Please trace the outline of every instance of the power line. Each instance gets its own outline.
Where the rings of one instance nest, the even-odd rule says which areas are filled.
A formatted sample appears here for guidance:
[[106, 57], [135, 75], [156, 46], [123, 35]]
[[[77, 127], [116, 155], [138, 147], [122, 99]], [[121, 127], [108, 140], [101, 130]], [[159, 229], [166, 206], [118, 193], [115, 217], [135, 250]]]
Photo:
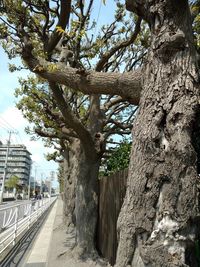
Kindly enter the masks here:
[[7, 129], [11, 129], [10, 128], [7, 124], [2, 121], [0, 121], [0, 125]]
[[1, 122], [0, 123], [2, 124], [9, 129], [11, 129], [15, 131], [17, 131], [15, 127], [14, 127], [9, 123], [1, 116], [0, 117]]
[[19, 143], [23, 144], [22, 143], [19, 137], [19, 132], [16, 132], [15, 135], [15, 139], [16, 143], [21, 144]]
[[0, 115], [0, 119], [4, 121], [4, 123], [5, 123], [11, 128], [15, 129], [16, 130], [13, 126], [9, 123], [1, 116]]
[[7, 131], [10, 129], [6, 127], [5, 126], [0, 124], [0, 128], [1, 128]]
[[14, 127], [1, 116], [0, 117], [0, 128], [2, 128], [7, 131], [11, 131], [9, 130], [13, 131], [13, 133], [15, 136], [15, 141], [13, 138], [12, 141], [14, 143], [20, 143], [22, 144], [23, 142], [21, 137], [19, 133], [15, 127]]
[[23, 143], [20, 133], [18, 132], [17, 134], [21, 143]]

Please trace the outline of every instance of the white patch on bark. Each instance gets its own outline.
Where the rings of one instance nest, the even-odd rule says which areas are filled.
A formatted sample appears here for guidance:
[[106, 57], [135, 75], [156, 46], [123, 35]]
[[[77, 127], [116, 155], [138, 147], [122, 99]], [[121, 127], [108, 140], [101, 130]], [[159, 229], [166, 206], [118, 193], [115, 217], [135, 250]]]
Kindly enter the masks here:
[[[157, 214], [156, 219], [154, 225], [154, 229], [149, 239], [150, 243], [154, 243], [158, 242], [163, 244], [163, 246], [167, 247], [169, 254], [174, 255], [178, 255], [180, 259], [184, 262], [185, 252], [184, 242], [181, 242], [187, 239], [186, 238], [186, 237], [178, 234], [178, 230], [180, 229], [180, 225], [179, 224], [176, 220], [172, 219], [169, 212], [165, 211], [162, 215], [162, 219], [160, 219], [162, 214], [158, 214], [162, 211], [162, 207], [163, 195], [162, 190], [161, 188], [159, 197], [156, 208], [157, 208]], [[164, 140], [168, 143], [166, 139]]]
[[[162, 201], [163, 197], [162, 191], [161, 189], [160, 193], [156, 207], [158, 211], [160, 209], [162, 205]], [[157, 220], [156, 219], [156, 221], [157, 221]]]
[[167, 211], [163, 216], [162, 220], [158, 221], [156, 219], [154, 230], [151, 235], [150, 240], [150, 242], [154, 242], [156, 239], [162, 242], [164, 246], [167, 246], [169, 254], [174, 255], [179, 255], [179, 257], [184, 263], [185, 252], [185, 248], [182, 241], [183, 241], [187, 238], [183, 236], [182, 236], [177, 233], [176, 233], [179, 229], [179, 225], [177, 221], [171, 219]]
[[160, 28], [160, 23], [159, 16], [157, 15], [155, 15], [154, 28], [156, 30]]
[[96, 204], [98, 201], [98, 197], [96, 193], [94, 191], [93, 194], [93, 199]]
[[180, 242], [173, 242], [173, 243], [168, 249], [169, 254], [174, 255], [179, 255], [179, 257], [183, 263], [185, 260], [185, 247], [182, 245], [180, 245]]
[[161, 138], [161, 144], [163, 147], [165, 151], [169, 151], [169, 142], [166, 138], [164, 134], [164, 132]]

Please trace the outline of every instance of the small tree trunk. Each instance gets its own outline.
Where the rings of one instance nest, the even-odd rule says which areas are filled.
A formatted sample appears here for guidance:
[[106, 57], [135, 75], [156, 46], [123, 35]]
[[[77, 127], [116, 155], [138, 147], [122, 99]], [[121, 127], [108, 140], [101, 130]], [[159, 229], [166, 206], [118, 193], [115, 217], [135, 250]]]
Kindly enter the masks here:
[[[196, 117], [200, 115], [199, 104], [199, 79], [195, 63], [191, 25], [189, 9], [186, 1], [169, 0], [147, 1], [127, 1], [133, 5], [133, 10], [144, 14], [151, 27], [152, 41], [144, 72], [143, 89], [138, 116], [134, 123], [133, 136], [134, 141], [129, 171], [128, 184], [125, 200], [119, 217], [118, 224], [120, 235], [116, 266], [123, 267], [127, 266], [138, 267], [153, 267], [198, 266], [197, 260], [194, 255], [194, 247], [195, 239], [199, 230], [199, 202], [198, 179], [196, 164], [197, 157], [193, 143], [193, 134]], [[137, 6], [138, 2], [145, 2], [147, 5]]]
[[80, 249], [79, 254], [85, 257], [92, 256], [93, 253], [96, 257], [96, 249], [95, 247], [97, 219], [98, 213], [98, 177], [100, 162], [100, 160], [88, 161], [85, 157], [84, 153], [82, 153], [79, 159], [79, 173], [77, 178], [76, 199], [75, 209], [76, 211], [76, 220], [77, 242], [78, 248]]

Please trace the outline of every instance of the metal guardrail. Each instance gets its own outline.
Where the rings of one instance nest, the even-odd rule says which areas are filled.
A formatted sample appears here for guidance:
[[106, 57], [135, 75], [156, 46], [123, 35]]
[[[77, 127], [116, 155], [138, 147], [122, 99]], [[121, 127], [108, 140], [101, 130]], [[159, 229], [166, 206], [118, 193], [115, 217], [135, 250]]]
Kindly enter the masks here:
[[24, 232], [26, 232], [34, 222], [36, 222], [41, 215], [45, 212], [56, 199], [56, 197], [53, 197], [49, 198], [35, 201], [31, 201], [27, 203], [22, 204], [14, 205], [10, 207], [7, 207], [0, 209], [0, 254], [10, 245], [12, 244], [14, 246], [18, 237]]

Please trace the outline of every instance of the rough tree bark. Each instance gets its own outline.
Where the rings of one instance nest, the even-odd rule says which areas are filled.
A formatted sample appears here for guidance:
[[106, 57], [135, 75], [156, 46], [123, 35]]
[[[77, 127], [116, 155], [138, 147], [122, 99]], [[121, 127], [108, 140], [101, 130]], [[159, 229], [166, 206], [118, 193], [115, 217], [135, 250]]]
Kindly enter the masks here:
[[[126, 0], [128, 9], [136, 13], [147, 21], [150, 27], [152, 38], [146, 64], [142, 72], [123, 74], [110, 74], [81, 71], [60, 65], [56, 71], [49, 71], [48, 64], [39, 61], [32, 56], [33, 47], [29, 42], [28, 34], [23, 39], [24, 45], [22, 51], [22, 56], [29, 69], [50, 82], [64, 84], [89, 94], [94, 93], [117, 94], [125, 98], [132, 99], [132, 103], [137, 104], [140, 97], [140, 109], [134, 127], [134, 142], [131, 157], [127, 192], [124, 204], [119, 219], [120, 239], [116, 266], [122, 267], [130, 265], [135, 267], [148, 266], [197, 266], [196, 260], [194, 256], [189, 257], [189, 252], [193, 250], [194, 240], [198, 230], [197, 225], [199, 213], [198, 192], [198, 179], [196, 167], [196, 155], [192, 132], [195, 128], [194, 123], [199, 114], [199, 79], [195, 64], [195, 52], [193, 43], [190, 13], [187, 0]], [[89, 168], [87, 164], [84, 172], [90, 176]], [[142, 95], [140, 94], [141, 84], [143, 89]], [[65, 116], [66, 111], [61, 110]], [[85, 136], [89, 136], [85, 130]], [[83, 199], [87, 194], [83, 193]]]
[[119, 243], [116, 266], [151, 267], [198, 266], [194, 253], [194, 243], [199, 231], [199, 194], [198, 185], [199, 181], [196, 165], [197, 158], [193, 138], [193, 132], [195, 128], [195, 119], [200, 116], [199, 99], [199, 78], [196, 66], [191, 23], [188, 1], [168, 0], [127, 0], [128, 9], [140, 15], [149, 23], [151, 31], [151, 44], [144, 70], [141, 99], [139, 112], [133, 128], [134, 140], [131, 156], [127, 190], [125, 200], [118, 220], [119, 234]]
[[[64, 188], [64, 221], [70, 231], [75, 229], [76, 233], [76, 243], [72, 253], [74, 257], [82, 257], [86, 258], [89, 257], [96, 260], [97, 256], [96, 247], [96, 231], [98, 211], [98, 176], [101, 159], [104, 147], [103, 145], [104, 141], [102, 136], [102, 132], [104, 117], [102, 114], [100, 106], [100, 98], [98, 95], [90, 96], [90, 104], [87, 128], [87, 133], [91, 139], [85, 139], [83, 135], [84, 140], [77, 138], [70, 138], [69, 150], [65, 149], [63, 153], [64, 159], [64, 171], [65, 175]], [[61, 106], [62, 101], [58, 102]], [[72, 119], [71, 121], [72, 125], [74, 122]]]
[[92, 161], [85, 158], [85, 154], [83, 152], [79, 159], [79, 173], [77, 179], [76, 197], [75, 206], [76, 219], [77, 245], [76, 252], [78, 256], [86, 257], [91, 257], [93, 258], [97, 256], [96, 249], [96, 242], [95, 244], [96, 236], [96, 230], [98, 211], [98, 175], [100, 163], [100, 157], [99, 159], [94, 156], [94, 160]]
[[101, 161], [101, 157], [103, 148], [102, 145], [104, 140], [102, 140], [102, 130], [103, 118], [100, 107], [100, 99], [98, 95], [92, 95], [90, 98], [90, 114], [88, 120], [88, 128], [92, 137], [94, 141], [94, 149], [95, 153], [91, 155], [86, 154], [80, 142], [80, 146], [81, 152], [79, 158], [79, 172], [77, 177], [76, 200], [75, 204], [76, 216], [77, 245], [77, 249], [78, 255], [95, 258], [97, 256], [96, 247], [96, 232], [98, 213], [98, 202], [99, 186], [98, 179], [99, 169]]
[[93, 258], [97, 258], [96, 245], [96, 231], [98, 211], [98, 195], [99, 191], [98, 186], [98, 176], [101, 158], [98, 154], [93, 154], [89, 159], [85, 154], [82, 146], [80, 140], [74, 139], [70, 147], [70, 151], [66, 151], [64, 157], [64, 193], [63, 197], [64, 207], [64, 224], [68, 226], [68, 231], [76, 230], [76, 245], [73, 251], [73, 255], [76, 257]]
[[96, 231], [98, 211], [98, 195], [99, 191], [98, 186], [98, 176], [101, 159], [98, 154], [94, 155], [90, 158], [85, 155], [83, 147], [81, 145], [80, 140], [77, 139], [70, 149], [75, 149], [73, 154], [71, 150], [69, 157], [64, 159], [65, 163], [64, 200], [64, 222], [68, 227], [68, 231], [75, 230], [76, 234], [76, 245], [73, 251], [73, 255], [76, 257], [92, 258], [96, 258], [97, 254], [96, 249]]
[[67, 225], [69, 230], [73, 230], [74, 229], [76, 225], [75, 206], [76, 186], [77, 182], [77, 178], [79, 166], [79, 156], [80, 152], [79, 145], [79, 140], [75, 139], [74, 140], [71, 145], [69, 150], [64, 152], [64, 179], [63, 210], [63, 215], [64, 213], [63, 220], [64, 224]]

